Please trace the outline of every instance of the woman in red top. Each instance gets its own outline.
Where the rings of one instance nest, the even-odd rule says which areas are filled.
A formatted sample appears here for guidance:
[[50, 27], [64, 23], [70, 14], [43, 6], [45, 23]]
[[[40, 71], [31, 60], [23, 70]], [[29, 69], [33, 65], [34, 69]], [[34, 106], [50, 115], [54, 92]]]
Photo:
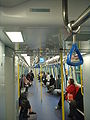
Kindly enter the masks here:
[[69, 84], [66, 89], [66, 94], [65, 99], [67, 100], [68, 99], [68, 95], [71, 94], [74, 100], [75, 98], [76, 92], [76, 88], [74, 82], [74, 80], [70, 78], [68, 82]]
[[[66, 101], [68, 99], [68, 95], [71, 94], [74, 100], [76, 93], [76, 88], [74, 82], [74, 81], [71, 77], [68, 82], [69, 84], [66, 89], [65, 98]], [[60, 95], [60, 101], [59, 99], [58, 106], [57, 105], [56, 109], [60, 109], [62, 104], [61, 98], [62, 99]]]

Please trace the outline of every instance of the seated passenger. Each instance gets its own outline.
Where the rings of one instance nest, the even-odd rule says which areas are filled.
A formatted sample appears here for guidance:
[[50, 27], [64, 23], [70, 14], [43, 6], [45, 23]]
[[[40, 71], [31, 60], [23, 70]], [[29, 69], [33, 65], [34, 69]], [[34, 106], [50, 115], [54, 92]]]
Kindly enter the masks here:
[[44, 84], [45, 86], [46, 84], [46, 78], [45, 71], [42, 76], [42, 80]]
[[50, 84], [47, 86], [48, 90], [47, 92], [52, 92], [50, 91], [54, 90], [55, 80], [53, 77], [52, 73], [50, 76]]
[[55, 78], [54, 80], [52, 73], [50, 76], [50, 86], [55, 85]]
[[48, 71], [46, 78], [46, 86], [48, 87], [50, 84], [50, 75]]
[[30, 104], [27, 98], [27, 94], [26, 93], [22, 93], [20, 97], [19, 102], [20, 111], [19, 120], [27, 120], [28, 117], [31, 117], [27, 115], [29, 114], [27, 113], [32, 114], [37, 114], [34, 112], [32, 112], [32, 109]]
[[[67, 86], [66, 91], [64, 97], [65, 100], [67, 100], [70, 93], [72, 96], [74, 100], [75, 98], [76, 92], [76, 88], [74, 82], [74, 80], [70, 78], [68, 81], [69, 85]], [[56, 106], [55, 110], [56, 108], [56, 110], [61, 108], [62, 104], [62, 99], [60, 94], [60, 100], [59, 98], [58, 106]]]
[[33, 85], [32, 84], [32, 81], [30, 79], [30, 74], [29, 72], [26, 76], [26, 78], [29, 82], [29, 86]]
[[[68, 116], [69, 117], [75, 118], [76, 109], [78, 108], [80, 111], [84, 112], [83, 103], [83, 95], [81, 93], [81, 88], [77, 86], [76, 87], [76, 94], [75, 99], [70, 102], [70, 112]], [[83, 119], [84, 119], [84, 118], [83, 117]]]
[[47, 76], [46, 78], [49, 83], [50, 80], [50, 75], [48, 71]]
[[29, 72], [26, 76], [26, 78], [30, 83], [30, 75]]
[[26, 86], [26, 92], [28, 92], [28, 87], [30, 86], [30, 82], [27, 80], [25, 74], [23, 77], [24, 83], [25, 88]]
[[34, 75], [31, 69], [30, 74], [30, 80], [33, 81], [34, 77]]
[[23, 75], [24, 85], [29, 85], [29, 80], [27, 80], [25, 75]]
[[38, 79], [40, 83], [40, 71], [38, 74]]
[[20, 92], [21, 94], [21, 89], [25, 87], [24, 86], [23, 74], [22, 75], [20, 79]]

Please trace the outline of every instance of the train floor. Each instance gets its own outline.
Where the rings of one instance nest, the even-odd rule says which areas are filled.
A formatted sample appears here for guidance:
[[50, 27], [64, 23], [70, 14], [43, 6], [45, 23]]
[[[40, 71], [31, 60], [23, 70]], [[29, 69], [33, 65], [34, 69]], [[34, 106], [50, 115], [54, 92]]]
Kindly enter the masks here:
[[[33, 85], [29, 88], [28, 93], [28, 98], [32, 107], [32, 110], [37, 113], [37, 120], [62, 120], [62, 110], [55, 110], [55, 106], [56, 106], [59, 100], [59, 96], [51, 95], [51, 94], [46, 92], [46, 88], [44, 87], [42, 87], [42, 94], [41, 91], [40, 82], [37, 82], [39, 81], [35, 79], [33, 82]], [[70, 120], [70, 118], [68, 118], [69, 108], [68, 104], [65, 102], [65, 120]]]

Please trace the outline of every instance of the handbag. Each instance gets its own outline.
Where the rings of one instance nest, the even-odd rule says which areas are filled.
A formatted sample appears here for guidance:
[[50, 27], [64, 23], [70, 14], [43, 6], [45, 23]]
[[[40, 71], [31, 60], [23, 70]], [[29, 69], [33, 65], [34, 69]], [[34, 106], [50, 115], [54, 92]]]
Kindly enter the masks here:
[[73, 99], [73, 95], [69, 93], [67, 95], [67, 99], [70, 101], [74, 100]]

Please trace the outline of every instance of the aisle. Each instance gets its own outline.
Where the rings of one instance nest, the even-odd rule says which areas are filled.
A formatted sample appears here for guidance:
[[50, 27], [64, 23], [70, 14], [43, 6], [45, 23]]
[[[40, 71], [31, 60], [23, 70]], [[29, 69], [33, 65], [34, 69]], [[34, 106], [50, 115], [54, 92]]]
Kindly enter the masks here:
[[[35, 80], [34, 79], [33, 86], [29, 88], [29, 91], [28, 98], [32, 106], [33, 111], [34, 111], [36, 112], [38, 117], [37, 117], [38, 119], [36, 120], [61, 120], [61, 110], [59, 111], [57, 111], [54, 109], [58, 102], [59, 98], [59, 97], [52, 95], [50, 95], [50, 94], [46, 92], [46, 88], [43, 87], [42, 90], [42, 103], [41, 100], [41, 95], [40, 84], [39, 82], [35, 82], [37, 81]], [[67, 113], [67, 108], [66, 110], [66, 115]], [[68, 120], [70, 119], [65, 119]]]

